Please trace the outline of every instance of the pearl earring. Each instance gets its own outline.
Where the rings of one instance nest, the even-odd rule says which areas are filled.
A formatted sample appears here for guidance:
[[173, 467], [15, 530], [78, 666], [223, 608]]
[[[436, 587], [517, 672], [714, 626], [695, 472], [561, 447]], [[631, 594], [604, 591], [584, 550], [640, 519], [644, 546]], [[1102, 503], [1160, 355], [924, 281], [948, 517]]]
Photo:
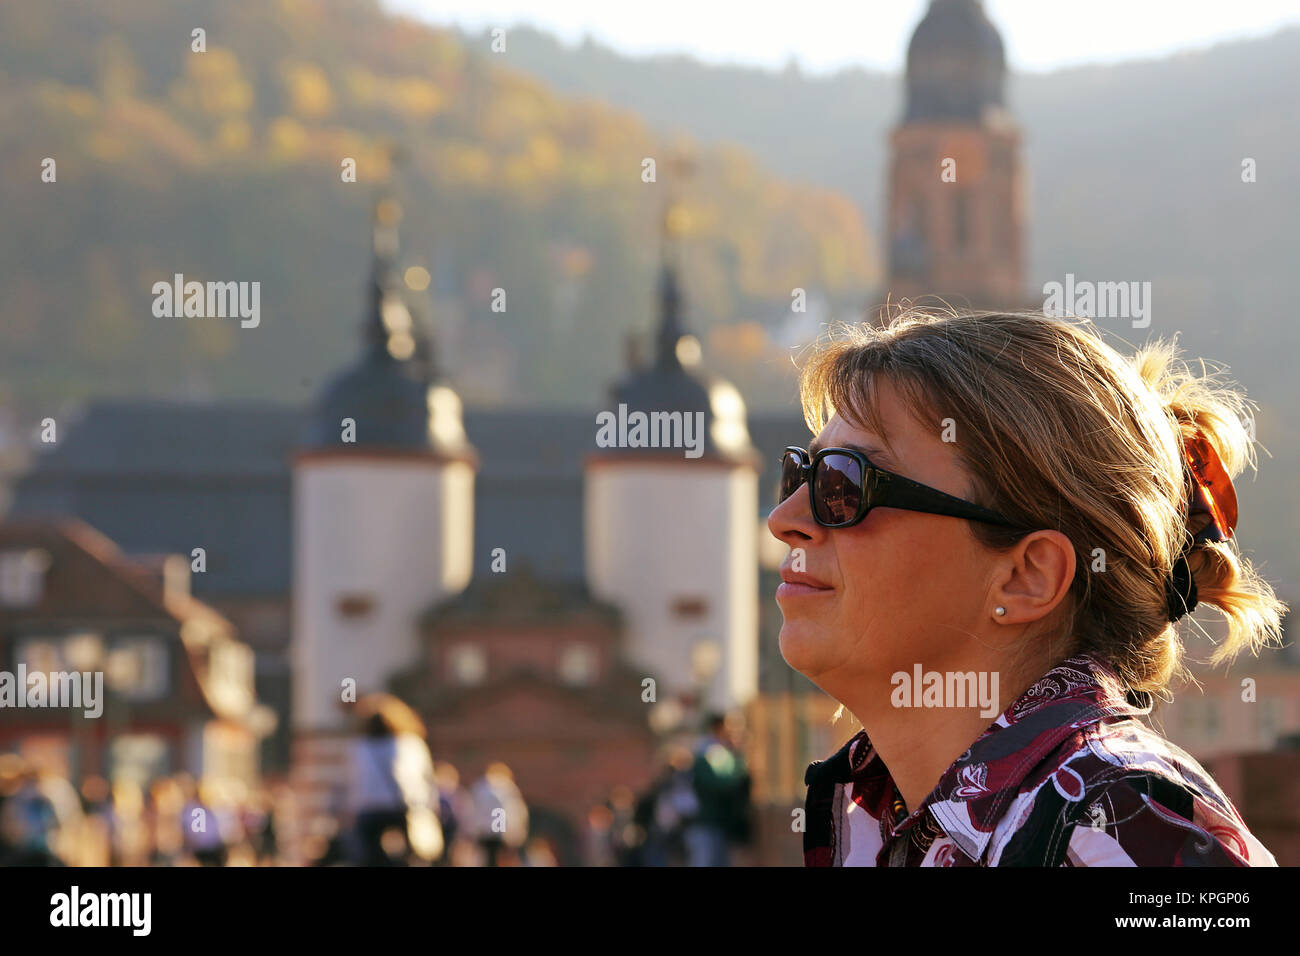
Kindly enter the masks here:
[[1002, 606], [995, 607], [995, 615], [1000, 616], [1004, 616], [1006, 613], [1006, 608]]

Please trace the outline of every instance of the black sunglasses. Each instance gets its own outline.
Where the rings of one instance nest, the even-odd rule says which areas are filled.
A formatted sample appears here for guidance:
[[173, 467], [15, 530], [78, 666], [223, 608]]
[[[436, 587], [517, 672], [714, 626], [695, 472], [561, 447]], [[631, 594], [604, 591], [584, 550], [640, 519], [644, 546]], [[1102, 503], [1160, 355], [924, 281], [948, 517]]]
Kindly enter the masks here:
[[797, 446], [788, 446], [782, 456], [777, 505], [781, 504], [803, 484], [808, 483], [812, 514], [819, 525], [829, 528], [843, 528], [858, 524], [873, 507], [887, 507], [956, 517], [1016, 528], [1015, 523], [995, 512], [877, 467], [861, 452], [849, 448], [831, 447], [821, 449], [809, 461], [809, 452]]

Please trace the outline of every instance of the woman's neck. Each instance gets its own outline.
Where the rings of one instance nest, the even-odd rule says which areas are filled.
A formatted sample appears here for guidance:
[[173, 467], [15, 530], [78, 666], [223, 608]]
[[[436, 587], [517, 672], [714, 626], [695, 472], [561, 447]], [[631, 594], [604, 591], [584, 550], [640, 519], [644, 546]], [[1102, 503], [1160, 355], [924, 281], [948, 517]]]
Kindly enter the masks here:
[[[920, 671], [921, 688], [916, 687], [917, 672], [893, 674], [886, 692], [879, 690], [857, 697], [836, 695], [862, 725], [903, 798], [909, 813], [915, 810], [935, 788], [943, 774], [1019, 696], [1051, 667], [1046, 661], [1014, 669], [1004, 660], [1000, 665], [989, 662], [982, 666], [960, 667], [951, 672]], [[958, 684], [968, 693], [965, 701], [947, 699]], [[949, 681], [948, 674], [974, 675], [974, 681]], [[938, 695], [938, 707], [932, 703]]]

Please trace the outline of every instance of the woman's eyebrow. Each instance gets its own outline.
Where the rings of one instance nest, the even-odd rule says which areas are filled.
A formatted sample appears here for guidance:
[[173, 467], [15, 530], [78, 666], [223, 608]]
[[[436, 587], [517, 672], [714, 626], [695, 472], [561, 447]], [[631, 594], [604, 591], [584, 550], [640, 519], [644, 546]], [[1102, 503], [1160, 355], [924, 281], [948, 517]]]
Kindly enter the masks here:
[[[849, 442], [844, 442], [834, 447], [842, 447], [861, 452], [873, 461], [896, 467], [896, 462], [887, 452], [878, 448], [865, 446]], [[814, 455], [822, 448], [827, 446], [813, 441], [808, 447], [809, 454]]]

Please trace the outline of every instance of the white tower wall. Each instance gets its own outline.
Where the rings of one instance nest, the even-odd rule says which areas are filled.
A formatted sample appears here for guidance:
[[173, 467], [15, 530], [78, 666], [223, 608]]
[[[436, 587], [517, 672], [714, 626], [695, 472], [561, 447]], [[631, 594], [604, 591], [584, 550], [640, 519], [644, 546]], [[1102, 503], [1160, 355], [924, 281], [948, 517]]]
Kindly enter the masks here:
[[[348, 725], [340, 706], [343, 679], [355, 678], [357, 695], [383, 690], [390, 675], [413, 664], [417, 656], [416, 617], [436, 600], [464, 589], [471, 577], [473, 530], [473, 468], [466, 462], [365, 456], [353, 459], [341, 454], [301, 459], [294, 468], [294, 528], [293, 717], [296, 732], [340, 731]], [[343, 614], [338, 603], [346, 597], [371, 599], [368, 612], [353, 617]]]
[[[657, 679], [660, 697], [693, 688], [692, 647], [705, 638], [719, 643], [722, 661], [706, 690], [706, 707], [725, 708], [743, 705], [758, 692], [757, 524], [757, 473], [750, 467], [697, 462], [595, 461], [587, 467], [585, 485], [585, 537], [587, 576], [593, 593], [618, 604], [626, 614], [625, 650], [629, 659]], [[674, 614], [674, 601], [699, 597], [707, 603], [704, 614], [697, 617]]]

